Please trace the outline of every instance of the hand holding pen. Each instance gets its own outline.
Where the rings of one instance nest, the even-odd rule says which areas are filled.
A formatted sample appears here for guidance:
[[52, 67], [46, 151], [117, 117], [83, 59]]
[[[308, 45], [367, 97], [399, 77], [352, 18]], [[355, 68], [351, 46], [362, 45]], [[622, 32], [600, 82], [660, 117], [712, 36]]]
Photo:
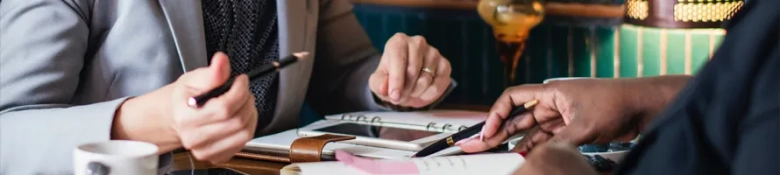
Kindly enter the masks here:
[[[234, 150], [242, 148], [244, 143], [252, 138], [257, 121], [257, 113], [253, 96], [249, 91], [249, 76], [242, 74], [234, 77], [232, 81], [228, 81], [230, 77], [231, 69], [228, 55], [221, 53], [216, 53], [208, 66], [200, 68], [187, 72], [170, 86], [172, 90], [167, 101], [172, 101], [170, 106], [160, 103], [166, 100], [148, 101], [143, 105], [154, 106], [159, 106], [163, 109], [171, 110], [172, 119], [162, 118], [146, 120], [146, 124], [156, 120], [170, 121], [165, 130], [150, 133], [148, 137], [170, 133], [174, 133], [176, 138], [166, 139], [164, 143], [177, 143], [181, 147], [190, 151], [195, 159], [215, 163], [227, 160], [235, 154]], [[224, 84], [230, 82], [230, 88], [221, 95], [198, 107], [192, 107], [186, 103], [190, 97], [200, 95]]]
[[[502, 143], [510, 136], [518, 132], [528, 131], [532, 129], [537, 131], [528, 133], [514, 150], [520, 152], [528, 151], [535, 146], [549, 141], [556, 142], [564, 141], [576, 145], [595, 143], [607, 143], [613, 141], [629, 141], [636, 137], [646, 121], [649, 121], [648, 116], [654, 116], [664, 107], [663, 99], [672, 99], [659, 90], [659, 86], [668, 86], [672, 84], [650, 78], [641, 80], [611, 79], [579, 79], [551, 81], [546, 84], [534, 84], [512, 87], [506, 90], [497, 100], [489, 112], [489, 116], [482, 132], [484, 141], [477, 138], [458, 144], [464, 152], [480, 152], [491, 148]], [[538, 98], [539, 103], [531, 110], [520, 115], [512, 120], [504, 121], [512, 107]], [[504, 127], [499, 127], [504, 123]]]
[[[267, 64], [249, 72], [246, 74], [250, 80], [254, 80], [262, 78], [271, 74], [277, 73], [283, 68], [304, 59], [308, 56], [308, 52], [297, 52], [289, 56], [282, 58], [278, 61], [275, 61], [270, 64]], [[189, 106], [195, 107], [199, 107], [205, 104], [209, 99], [218, 97], [219, 96], [230, 90], [232, 85], [234, 81], [234, 78], [229, 78], [226, 82], [219, 86], [200, 95], [191, 97], [187, 102]]]
[[[276, 73], [285, 65], [289, 65], [306, 56], [305, 52], [297, 53], [290, 56], [281, 58], [278, 63], [266, 65], [262, 69], [230, 78], [231, 69], [228, 55], [218, 52], [213, 56], [210, 65], [184, 73], [173, 83], [150, 93], [127, 100], [118, 111], [112, 133], [112, 138], [133, 138], [158, 144], [162, 152], [182, 147], [190, 151], [194, 158], [201, 161], [215, 163], [223, 162], [229, 159], [238, 151], [244, 147], [245, 143], [253, 138], [258, 120], [254, 97], [249, 91], [249, 85], [250, 79]], [[134, 132], [145, 129], [151, 132]]]
[[[482, 130], [486, 123], [487, 122], [481, 122], [470, 127], [448, 136], [443, 139], [430, 144], [421, 150], [416, 153], [413, 157], [424, 157], [429, 156], [435, 153], [453, 146], [457, 145], [470, 139], [474, 136], [481, 133], [480, 130]], [[515, 117], [529, 110], [538, 103], [538, 100], [532, 100], [514, 108], [508, 116], [509, 116], [506, 120], [511, 120]], [[504, 127], [500, 126], [499, 128]]]

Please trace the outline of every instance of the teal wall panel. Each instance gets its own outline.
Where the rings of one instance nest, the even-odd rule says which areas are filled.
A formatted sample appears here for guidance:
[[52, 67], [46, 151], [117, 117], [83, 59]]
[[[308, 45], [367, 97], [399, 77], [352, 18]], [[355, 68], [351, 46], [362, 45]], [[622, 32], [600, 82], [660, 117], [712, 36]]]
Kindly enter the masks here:
[[594, 45], [596, 52], [596, 62], [597, 60], [596, 69], [597, 67], [596, 74], [597, 77], [615, 77], [616, 47], [615, 49], [616, 40], [615, 35], [616, 27], [597, 27], [595, 30], [595, 36], [594, 41], [596, 44]]
[[686, 56], [685, 52], [686, 46], [685, 40], [668, 40], [671, 38], [685, 38], [685, 32], [679, 31], [670, 31], [666, 37], [667, 45], [666, 50], [667, 48], [666, 58], [667, 56], [667, 74], [686, 74], [686, 62], [685, 60]]
[[[640, 49], [639, 44], [643, 38], [640, 37], [643, 35], [621, 35], [619, 38], [619, 47], [622, 52], [619, 52], [620, 59], [618, 72], [620, 77], [638, 77], [638, 70], [637, 65], [639, 64], [638, 57], [639, 57], [637, 53], [641, 52], [637, 49]], [[622, 34], [630, 32], [632, 30], [624, 28], [620, 28], [618, 33]]]

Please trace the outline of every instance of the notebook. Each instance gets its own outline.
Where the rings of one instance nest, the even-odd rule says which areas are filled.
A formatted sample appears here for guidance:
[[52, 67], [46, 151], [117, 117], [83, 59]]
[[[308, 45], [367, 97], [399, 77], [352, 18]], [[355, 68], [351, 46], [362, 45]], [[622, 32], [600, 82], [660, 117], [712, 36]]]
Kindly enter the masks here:
[[340, 150], [337, 154], [338, 161], [303, 163], [296, 163], [285, 166], [281, 170], [281, 174], [302, 175], [336, 174], [351, 175], [367, 174], [380, 175], [388, 174], [399, 175], [409, 175], [418, 174], [422, 175], [437, 174], [457, 175], [484, 174], [498, 175], [511, 174], [526, 161], [519, 153], [502, 153], [450, 156], [438, 157], [415, 158], [407, 160], [376, 160], [356, 157]]
[[[330, 157], [334, 155], [334, 150], [346, 150], [352, 153], [365, 157], [384, 159], [405, 159], [413, 156], [415, 152], [382, 148], [335, 142], [337, 143], [330, 143], [325, 146], [322, 151], [323, 155]], [[296, 130], [289, 130], [279, 133], [257, 138], [251, 140], [245, 145], [245, 149], [257, 152], [257, 151], [276, 152], [289, 152], [290, 146], [295, 139], [299, 138]]]
[[[449, 133], [457, 132], [459, 128], [466, 128], [483, 121], [486, 117], [488, 113], [460, 110], [434, 110], [432, 111], [410, 112], [363, 112], [343, 114], [326, 116], [325, 119], [313, 123], [298, 129], [294, 129], [275, 134], [259, 137], [249, 141], [245, 146], [243, 150], [257, 154], [262, 154], [283, 156], [284, 154], [288, 153], [292, 142], [300, 137], [298, 130], [306, 130], [323, 122], [367, 122], [373, 125], [421, 130], [442, 131]], [[341, 142], [327, 144], [322, 150], [323, 157], [332, 157], [335, 150], [345, 150], [358, 156], [372, 158], [402, 160], [409, 159], [416, 152], [353, 144]], [[457, 154], [463, 152], [457, 147], [452, 147], [430, 156], [443, 156]], [[372, 119], [365, 119], [368, 115]]]
[[484, 112], [461, 110], [432, 110], [428, 111], [402, 112], [360, 112], [331, 115], [325, 116], [325, 120], [332, 120], [359, 123], [363, 123], [378, 126], [394, 127], [398, 128], [433, 131], [449, 133], [454, 133], [484, 121], [487, 117], [488, 112]]

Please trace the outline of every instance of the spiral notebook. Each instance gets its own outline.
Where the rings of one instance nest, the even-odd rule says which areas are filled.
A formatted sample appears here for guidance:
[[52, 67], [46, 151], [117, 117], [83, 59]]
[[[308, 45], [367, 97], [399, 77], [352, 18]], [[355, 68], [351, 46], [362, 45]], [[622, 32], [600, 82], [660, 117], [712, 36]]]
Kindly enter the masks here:
[[428, 111], [402, 112], [360, 112], [331, 115], [325, 116], [325, 120], [329, 120], [347, 122], [367, 124], [377, 126], [381, 126], [420, 130], [432, 131], [448, 133], [454, 133], [484, 121], [487, 117], [488, 112], [484, 112], [461, 110], [432, 110]]

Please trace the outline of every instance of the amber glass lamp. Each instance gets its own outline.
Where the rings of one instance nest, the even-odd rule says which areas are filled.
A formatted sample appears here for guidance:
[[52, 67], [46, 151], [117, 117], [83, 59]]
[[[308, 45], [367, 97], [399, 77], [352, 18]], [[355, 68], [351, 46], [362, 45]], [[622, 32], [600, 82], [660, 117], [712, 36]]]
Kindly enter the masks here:
[[492, 27], [494, 36], [497, 42], [497, 49], [504, 68], [505, 76], [505, 86], [511, 86], [516, 85], [515, 80], [515, 74], [518, 63], [525, 47], [530, 30], [541, 22], [544, 16], [544, 8], [542, 0], [480, 0], [477, 7], [477, 10], [482, 19], [488, 23]]

